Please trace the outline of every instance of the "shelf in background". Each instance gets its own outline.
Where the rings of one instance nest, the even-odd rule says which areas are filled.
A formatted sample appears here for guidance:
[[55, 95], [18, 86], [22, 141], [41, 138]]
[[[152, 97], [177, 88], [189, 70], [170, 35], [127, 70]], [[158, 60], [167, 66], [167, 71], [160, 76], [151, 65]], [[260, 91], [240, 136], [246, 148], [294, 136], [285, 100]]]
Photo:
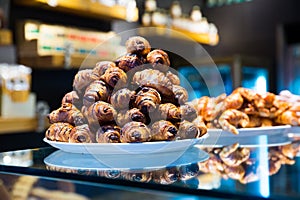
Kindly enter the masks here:
[[7, 134], [12, 133], [27, 132], [34, 131], [37, 129], [38, 123], [36, 118], [1, 118], [0, 116], [0, 134]]
[[[88, 0], [58, 0], [54, 1], [46, 0], [14, 0], [14, 3], [18, 5], [27, 6], [37, 7], [59, 11], [69, 13], [75, 14], [79, 16], [86, 16], [96, 18], [104, 18], [124, 20], [128, 20], [128, 15], [127, 8], [119, 5], [109, 6], [104, 5], [97, 2], [93, 2]], [[129, 21], [138, 21], [138, 9], [136, 8], [130, 13], [131, 15]], [[55, 2], [55, 5], [51, 5], [51, 2]]]

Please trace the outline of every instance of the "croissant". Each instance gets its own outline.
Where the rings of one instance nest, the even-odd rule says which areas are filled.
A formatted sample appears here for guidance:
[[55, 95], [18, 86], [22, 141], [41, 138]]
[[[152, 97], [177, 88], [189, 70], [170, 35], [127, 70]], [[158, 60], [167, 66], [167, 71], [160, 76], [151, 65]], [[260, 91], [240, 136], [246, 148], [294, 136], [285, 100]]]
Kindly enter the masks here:
[[80, 95], [84, 93], [85, 89], [91, 82], [95, 80], [92, 76], [93, 69], [85, 69], [83, 70], [78, 71], [74, 78], [73, 83], [73, 87], [76, 92]]
[[175, 101], [179, 104], [181, 105], [187, 102], [188, 98], [188, 93], [185, 88], [182, 87], [178, 85], [173, 85], [172, 88], [172, 92], [174, 93], [175, 97]]
[[207, 133], [207, 127], [204, 120], [202, 116], [197, 116], [192, 122], [198, 129], [200, 132], [199, 137], [201, 137]]
[[97, 63], [96, 64], [95, 69], [94, 67], [91, 75], [94, 80], [99, 80], [101, 76], [105, 73], [107, 69], [112, 67], [116, 67], [115, 63], [110, 61], [101, 61]]
[[181, 116], [180, 109], [178, 109], [178, 107], [171, 103], [166, 103], [164, 104], [160, 104], [158, 108], [159, 114], [161, 119], [171, 120], [172, 122], [172, 120], [176, 121], [181, 119]]
[[136, 72], [133, 76], [132, 80], [132, 84], [140, 86], [152, 87], [153, 88], [160, 92], [162, 94], [170, 95], [168, 94], [171, 93], [172, 93], [172, 85], [173, 85], [170, 80], [166, 77], [164, 73], [160, 72], [159, 70], [149, 69], [144, 69], [144, 70]]
[[119, 126], [113, 125], [103, 125], [105, 126], [101, 126], [96, 133], [96, 141], [99, 143], [119, 143], [120, 141], [120, 134], [121, 128]]
[[193, 123], [185, 120], [181, 122], [180, 121], [178, 128], [178, 139], [188, 139], [199, 138], [201, 135], [201, 133], [197, 126]]
[[106, 83], [113, 88], [118, 84], [120, 86], [124, 86], [126, 84], [127, 80], [127, 76], [125, 72], [121, 69], [117, 67], [109, 67], [105, 72], [100, 78]]
[[135, 94], [135, 92], [130, 90], [126, 88], [121, 88], [123, 89], [118, 90], [114, 93], [112, 94], [110, 98], [110, 102], [112, 105], [116, 110], [129, 109], [130, 105], [130, 101], [131, 99]]
[[167, 53], [162, 50], [158, 49], [154, 49], [156, 50], [153, 50], [147, 54], [147, 62], [152, 64], [153, 68], [156, 69], [157, 69], [163, 72], [167, 72], [169, 69], [170, 63], [169, 58]]
[[144, 38], [140, 36], [133, 36], [128, 39], [125, 44], [127, 52], [130, 53], [136, 54], [141, 56], [145, 56], [150, 52], [151, 48], [150, 43]]
[[126, 72], [135, 68], [140, 68], [142, 67], [144, 63], [141, 57], [140, 59], [136, 54], [128, 54], [121, 57], [116, 60], [116, 65], [121, 69]]
[[167, 72], [166, 73], [166, 77], [170, 80], [173, 85], [180, 85], [180, 80], [178, 76], [169, 71]]
[[175, 183], [179, 178], [179, 174], [178, 170], [174, 167], [170, 167], [172, 168], [168, 168], [156, 170], [152, 172], [152, 180], [156, 183], [163, 184], [165, 185]]
[[74, 127], [70, 124], [69, 123], [57, 122], [58, 123], [51, 124], [49, 128], [47, 130], [45, 134], [45, 137], [50, 140], [53, 141], [68, 142], [70, 133], [73, 128]]
[[133, 102], [134, 106], [135, 107], [139, 109], [144, 113], [152, 112], [156, 109], [157, 105], [161, 103], [161, 97], [157, 90], [154, 89], [149, 87], [144, 87], [135, 95], [134, 104]]
[[140, 110], [136, 108], [133, 108], [129, 110], [124, 110], [119, 112], [117, 115], [116, 121], [119, 126], [123, 126], [127, 123], [133, 121], [141, 122], [145, 124], [147, 123], [147, 121], [146, 117]]
[[163, 120], [161, 120], [153, 123], [151, 128], [152, 136], [152, 140], [155, 141], [168, 141], [175, 140], [175, 139], [177, 135], [177, 129], [171, 122]]
[[146, 142], [150, 141], [151, 137], [150, 131], [148, 127], [144, 124], [141, 122], [137, 122], [133, 121], [126, 124], [125, 124], [121, 130], [121, 142], [124, 143], [131, 143], [142, 142]]
[[122, 171], [121, 174], [122, 178], [126, 180], [134, 181], [138, 182], [147, 183], [151, 181], [152, 179], [152, 175], [151, 177], [152, 173], [150, 172], [130, 172]]
[[86, 124], [82, 124], [84, 125], [77, 126], [73, 128], [70, 134], [69, 139], [69, 143], [90, 143], [95, 142], [95, 135], [91, 133], [91, 132], [88, 125]]
[[225, 111], [224, 111], [220, 117], [219, 119], [219, 123], [224, 131], [225, 130], [226, 130], [231, 132], [235, 134], [239, 134], [238, 133], [237, 127], [240, 125], [241, 127], [245, 127], [247, 126], [249, 122], [249, 118], [247, 114], [238, 110], [233, 109], [229, 109]]
[[93, 82], [86, 88], [83, 98], [83, 105], [87, 107], [91, 106], [94, 103], [98, 101], [107, 101], [109, 96], [110, 96], [110, 90], [106, 83], [100, 80], [97, 80]]
[[99, 102], [96, 102], [89, 107], [87, 111], [87, 119], [89, 123], [89, 124], [93, 130], [99, 128], [99, 124], [103, 124], [114, 121], [114, 117], [116, 117], [116, 112], [114, 108], [113, 108], [111, 104], [101, 101], [97, 101]]
[[80, 125], [85, 123], [85, 119], [82, 113], [73, 105], [69, 103], [63, 103], [60, 108], [51, 112], [52, 113], [48, 114], [49, 123], [64, 122], [71, 123], [69, 124], [76, 125]]
[[298, 116], [297, 117], [297, 113], [289, 110], [288, 110], [284, 112], [278, 116], [275, 120], [275, 122], [281, 124], [285, 124], [289, 125], [296, 126], [300, 125], [300, 120]]
[[63, 98], [61, 103], [63, 104], [64, 103], [70, 103], [74, 105], [79, 108], [80, 106], [81, 108], [81, 99], [76, 91], [72, 91], [67, 93], [66, 93]]
[[183, 120], [192, 121], [197, 117], [197, 112], [195, 108], [194, 108], [192, 104], [186, 103], [182, 105], [179, 108], [181, 116]]

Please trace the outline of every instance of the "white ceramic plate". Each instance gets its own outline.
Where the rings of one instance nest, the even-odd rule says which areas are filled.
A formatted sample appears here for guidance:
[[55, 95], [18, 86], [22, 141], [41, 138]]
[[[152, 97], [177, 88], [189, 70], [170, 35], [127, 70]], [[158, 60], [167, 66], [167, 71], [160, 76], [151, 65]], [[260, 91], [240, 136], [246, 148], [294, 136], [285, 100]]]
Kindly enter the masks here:
[[205, 152], [195, 147], [193, 147], [188, 150], [182, 153], [178, 152], [172, 152], [156, 154], [135, 154], [137, 155], [125, 154], [121, 155], [115, 154], [86, 154], [70, 153], [59, 150], [56, 151], [44, 159], [45, 164], [49, 166], [56, 167], [64, 169], [83, 170], [126, 170], [130, 171], [135, 170], [145, 170], [162, 169], [162, 168], [179, 166], [188, 165], [203, 161], [208, 159], [209, 155]]
[[208, 145], [223, 146], [230, 145], [236, 143], [238, 143], [242, 146], [256, 147], [259, 146], [279, 146], [287, 144], [291, 142], [289, 138], [286, 133], [288, 132], [291, 126], [289, 125], [285, 125], [281, 126], [264, 127], [250, 128], [242, 128], [238, 129], [240, 133], [236, 135], [230, 132], [219, 129], [208, 129], [208, 136], [204, 144], [204, 145]]
[[192, 146], [197, 143], [201, 143], [205, 138], [194, 139], [190, 139], [171, 141], [152, 142], [136, 143], [73, 143], [61, 142], [51, 141], [44, 137], [44, 141], [54, 147], [61, 150], [72, 153], [95, 154], [131, 154], [129, 155], [136, 154], [148, 154], [159, 153], [172, 152], [176, 151], [177, 152], [184, 151]]

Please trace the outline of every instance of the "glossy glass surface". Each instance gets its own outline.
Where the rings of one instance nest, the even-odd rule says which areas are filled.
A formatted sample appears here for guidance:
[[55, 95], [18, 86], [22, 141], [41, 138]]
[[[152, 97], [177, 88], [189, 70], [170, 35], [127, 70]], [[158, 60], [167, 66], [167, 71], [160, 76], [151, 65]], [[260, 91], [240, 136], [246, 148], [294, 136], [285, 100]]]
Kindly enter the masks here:
[[[8, 193], [12, 192], [24, 175], [32, 175], [27, 179], [31, 191], [28, 195], [45, 195], [45, 191], [59, 191], [65, 193], [77, 194], [79, 199], [93, 199], [100, 197], [107, 199], [118, 199], [119, 195], [128, 195], [132, 197], [146, 199], [201, 199], [205, 196], [211, 198], [277, 198], [300, 199], [300, 141], [296, 133], [289, 135], [291, 143], [266, 146], [268, 141], [262, 138], [259, 145], [253, 146], [241, 145], [237, 143], [224, 146], [208, 145], [204, 146], [198, 145], [194, 148], [189, 150], [182, 159], [172, 165], [163, 167], [139, 169], [103, 167], [106, 164], [88, 155], [67, 153], [50, 147], [0, 153], [0, 178], [4, 184], [4, 188]], [[209, 158], [203, 159], [202, 152], [206, 152]], [[127, 157], [123, 162], [135, 159]], [[144, 159], [152, 159], [150, 155]]]

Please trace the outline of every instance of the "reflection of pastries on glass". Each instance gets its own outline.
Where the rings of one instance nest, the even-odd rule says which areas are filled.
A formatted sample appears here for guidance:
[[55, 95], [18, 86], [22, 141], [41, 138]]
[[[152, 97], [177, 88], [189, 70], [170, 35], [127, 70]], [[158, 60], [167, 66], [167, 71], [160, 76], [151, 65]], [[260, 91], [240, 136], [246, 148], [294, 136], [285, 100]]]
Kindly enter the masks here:
[[123, 89], [118, 90], [112, 94], [110, 98], [110, 102], [112, 105], [116, 110], [129, 109], [130, 105], [130, 101], [133, 95], [135, 95], [135, 92], [130, 90], [126, 88], [121, 88]]
[[171, 103], [163, 103], [165, 104], [160, 104], [158, 107], [159, 115], [161, 116], [158, 118], [172, 121], [177, 121], [181, 119], [181, 115], [180, 110], [178, 107]]
[[179, 170], [179, 176], [181, 181], [188, 180], [196, 176], [199, 172], [199, 166], [196, 164], [193, 164], [189, 165], [179, 166], [178, 172]]
[[69, 124], [76, 125], [80, 125], [85, 123], [85, 119], [83, 115], [73, 104], [67, 103], [63, 103], [59, 109], [53, 111], [47, 116], [49, 120], [49, 123], [64, 122], [71, 123]]
[[172, 88], [172, 90], [175, 96], [175, 101], [179, 104], [181, 105], [187, 102], [188, 98], [188, 93], [185, 88], [184, 88], [181, 86], [177, 85], [173, 85]]
[[133, 69], [141, 69], [139, 68], [143, 67], [144, 61], [143, 63], [143, 58], [138, 57], [136, 54], [128, 54], [121, 57], [116, 60], [116, 65], [125, 72], [127, 72]]
[[117, 170], [97, 170], [97, 175], [101, 177], [104, 177], [112, 179], [119, 179], [121, 176], [121, 171]]
[[161, 103], [161, 97], [159, 93], [154, 89], [149, 87], [143, 87], [135, 96], [134, 102], [134, 106], [140, 110], [144, 113], [152, 112], [156, 109], [157, 105]]
[[93, 82], [86, 88], [83, 98], [83, 105], [87, 107], [91, 106], [94, 103], [98, 101], [107, 101], [109, 96], [110, 96], [110, 90], [106, 84], [106, 83], [100, 80], [97, 80]]
[[57, 122], [58, 123], [51, 124], [49, 128], [47, 130], [45, 135], [47, 139], [54, 141], [67, 142], [69, 141], [69, 137], [70, 133], [73, 128], [74, 127], [70, 124], [69, 123]]
[[74, 105], [79, 108], [81, 107], [82, 103], [80, 98], [77, 92], [76, 91], [72, 91], [67, 93], [66, 93], [62, 100], [62, 104], [65, 103], [70, 103]]
[[115, 63], [110, 61], [101, 61], [97, 63], [96, 63], [95, 67], [94, 67], [91, 75], [94, 80], [99, 80], [101, 76], [105, 73], [108, 68], [112, 67], [116, 67]]
[[171, 71], [167, 71], [169, 72], [166, 72], [166, 77], [170, 80], [173, 85], [180, 85], [180, 81], [179, 77], [175, 74], [174, 75]]
[[125, 44], [127, 52], [129, 53], [133, 53], [141, 56], [145, 56], [150, 52], [151, 48], [150, 43], [144, 38], [140, 36], [133, 36], [128, 39]]
[[147, 62], [151, 63], [154, 69], [157, 69], [163, 72], [167, 72], [169, 69], [170, 63], [169, 58], [167, 53], [160, 49], [155, 49], [148, 53], [147, 58]]
[[78, 71], [74, 78], [73, 83], [73, 87], [74, 89], [79, 95], [84, 93], [85, 89], [91, 82], [95, 80], [91, 75], [92, 75], [93, 70], [91, 69], [86, 69]]
[[90, 143], [95, 142], [95, 135], [92, 133], [91, 132], [88, 125], [86, 124], [78, 126], [77, 126], [73, 128], [70, 134], [69, 138], [69, 142], [72, 143]]
[[126, 84], [127, 80], [127, 76], [125, 72], [121, 69], [117, 67], [109, 67], [101, 77], [101, 81], [102, 80], [110, 86], [114, 88], [117, 84], [122, 87]]
[[161, 120], [153, 123], [151, 128], [152, 138], [153, 141], [167, 141], [174, 140], [177, 136], [177, 129], [171, 122], [163, 120]]
[[150, 131], [146, 125], [141, 122], [137, 122], [133, 121], [126, 124], [125, 124], [121, 130], [121, 142], [124, 143], [130, 143], [141, 142], [145, 142], [150, 141], [151, 137], [151, 135]]
[[234, 166], [238, 166], [242, 163], [249, 159], [250, 155], [250, 150], [247, 148], [239, 148], [239, 144], [237, 143], [234, 144], [223, 148], [222, 149], [219, 154], [220, 158], [226, 165], [236, 167]]
[[114, 108], [113, 108], [111, 104], [101, 101], [97, 101], [99, 102], [96, 102], [89, 107], [87, 113], [87, 119], [91, 127], [95, 126], [98, 130], [99, 124], [101, 124], [114, 121], [114, 117], [116, 116], [116, 112]]
[[119, 112], [116, 119], [115, 119], [117, 124], [120, 126], [124, 126], [127, 123], [133, 121], [141, 122], [145, 124], [147, 121], [146, 117], [145, 116], [140, 110], [136, 108], [133, 108], [129, 110], [124, 110]]
[[161, 184], [171, 184], [177, 182], [179, 178], [179, 174], [178, 170], [174, 167], [170, 168], [169, 168], [153, 171], [152, 174], [152, 178], [153, 182]]
[[150, 172], [128, 172], [122, 171], [121, 174], [121, 176], [123, 179], [137, 182], [141, 182], [146, 183], [151, 181], [152, 177], [152, 173]]
[[120, 141], [120, 134], [121, 128], [119, 126], [113, 125], [103, 125], [97, 130], [96, 135], [96, 141], [99, 143], [119, 143]]
[[179, 139], [188, 139], [199, 138], [200, 136], [200, 131], [196, 125], [193, 123], [185, 120], [179, 123], [178, 124], [178, 134], [177, 134]]
[[225, 167], [225, 173], [228, 177], [232, 179], [239, 180], [243, 179], [243, 178], [245, 174], [245, 168], [244, 170], [243, 166], [232, 166], [228, 167], [229, 166]]

